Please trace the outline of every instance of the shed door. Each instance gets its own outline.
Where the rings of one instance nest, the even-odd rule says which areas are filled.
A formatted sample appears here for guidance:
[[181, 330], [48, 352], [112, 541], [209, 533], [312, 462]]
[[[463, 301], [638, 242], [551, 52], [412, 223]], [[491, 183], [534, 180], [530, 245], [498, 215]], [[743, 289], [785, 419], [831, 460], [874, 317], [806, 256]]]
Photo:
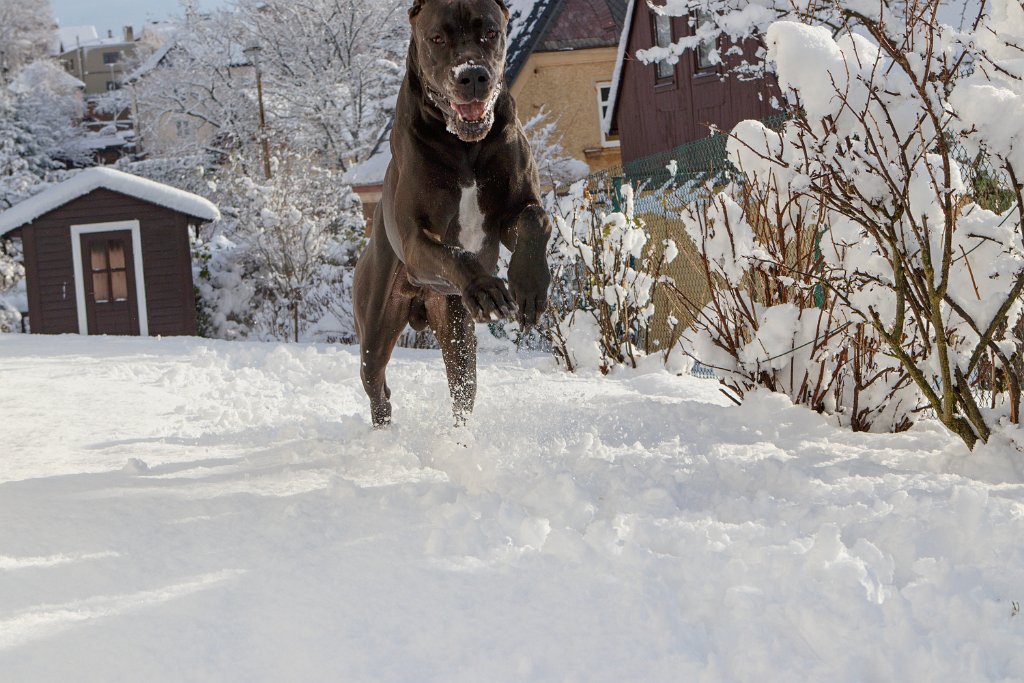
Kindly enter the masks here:
[[133, 252], [132, 235], [129, 230], [81, 234], [81, 248], [88, 334], [140, 335]]

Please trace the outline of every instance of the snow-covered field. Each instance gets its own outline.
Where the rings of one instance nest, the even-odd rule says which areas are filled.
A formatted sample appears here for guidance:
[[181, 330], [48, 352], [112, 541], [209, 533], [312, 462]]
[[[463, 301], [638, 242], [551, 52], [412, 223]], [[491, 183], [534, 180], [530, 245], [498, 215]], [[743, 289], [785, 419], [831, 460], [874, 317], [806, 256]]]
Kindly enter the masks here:
[[441, 361], [435, 352], [400, 352], [390, 371], [397, 423], [385, 433], [370, 430], [353, 348], [144, 339], [0, 336], [0, 680], [7, 681], [701, 682], [1024, 681], [1024, 480], [1021, 455], [1003, 444], [972, 455], [932, 423], [898, 436], [850, 434], [774, 395], [758, 394], [741, 408], [728, 404], [713, 382], [654, 371], [609, 377], [565, 375], [548, 358], [484, 355], [477, 413], [467, 430], [452, 431]]

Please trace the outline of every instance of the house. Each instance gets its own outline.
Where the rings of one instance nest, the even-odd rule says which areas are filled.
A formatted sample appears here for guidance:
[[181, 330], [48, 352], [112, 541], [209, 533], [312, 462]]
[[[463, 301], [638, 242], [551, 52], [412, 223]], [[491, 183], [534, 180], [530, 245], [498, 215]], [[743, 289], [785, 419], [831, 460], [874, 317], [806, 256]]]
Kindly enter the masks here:
[[[601, 122], [608, 106], [619, 38], [625, 17], [626, 0], [506, 0], [510, 11], [506, 80], [517, 103], [519, 119], [525, 124], [542, 110], [556, 123], [563, 148], [572, 156], [585, 164], [592, 172], [620, 164], [619, 144], [615, 137], [603, 134]], [[344, 178], [361, 197], [369, 221], [380, 198], [385, 172], [391, 157], [389, 123], [369, 158], [348, 171]]]
[[30, 332], [129, 335], [195, 335], [197, 330], [189, 230], [200, 223], [219, 219], [218, 208], [203, 198], [152, 181], [107, 168], [89, 168], [0, 213], [0, 238], [20, 239], [25, 261]]
[[536, 2], [514, 0], [508, 4], [514, 9], [521, 5], [533, 5], [525, 18], [511, 24], [506, 79], [516, 100], [520, 119], [524, 124], [543, 108], [557, 124], [564, 149], [575, 158], [586, 163], [592, 172], [620, 164], [619, 141], [603, 133], [601, 123], [608, 104], [619, 39], [623, 28], [626, 6], [625, 0], [551, 0]]
[[116, 37], [109, 30], [106, 38], [100, 38], [94, 26], [60, 28], [57, 30], [59, 59], [67, 72], [85, 83], [87, 96], [119, 89], [126, 64], [132, 60], [136, 51], [136, 42], [133, 26], [124, 26], [122, 36]]
[[657, 46], [664, 47], [683, 37], [695, 35], [697, 16], [669, 17], [657, 14], [645, 0], [630, 0], [619, 48], [611, 97], [611, 111], [605, 127], [609, 135], [617, 135], [621, 145], [622, 160], [626, 163], [709, 136], [709, 125], [727, 131], [744, 119], [765, 120], [779, 113], [771, 104], [780, 96], [772, 79], [742, 80], [731, 70], [743, 60], [753, 63], [757, 48], [752, 40], [740, 44], [737, 50], [722, 48], [723, 64], [712, 64], [705, 49], [687, 50], [674, 65], [663, 62], [647, 65], [634, 57], [637, 51]]

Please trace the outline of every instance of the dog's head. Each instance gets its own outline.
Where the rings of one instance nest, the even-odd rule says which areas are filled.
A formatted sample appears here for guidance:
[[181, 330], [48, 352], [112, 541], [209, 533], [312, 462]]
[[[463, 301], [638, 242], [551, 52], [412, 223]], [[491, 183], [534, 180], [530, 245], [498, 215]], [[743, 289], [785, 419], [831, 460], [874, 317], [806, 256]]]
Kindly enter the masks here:
[[415, 0], [409, 12], [412, 25], [412, 39], [415, 44], [419, 74], [433, 103], [444, 115], [449, 131], [465, 142], [475, 142], [485, 138], [494, 123], [494, 107], [503, 84], [506, 53], [506, 30], [509, 14], [503, 0]]

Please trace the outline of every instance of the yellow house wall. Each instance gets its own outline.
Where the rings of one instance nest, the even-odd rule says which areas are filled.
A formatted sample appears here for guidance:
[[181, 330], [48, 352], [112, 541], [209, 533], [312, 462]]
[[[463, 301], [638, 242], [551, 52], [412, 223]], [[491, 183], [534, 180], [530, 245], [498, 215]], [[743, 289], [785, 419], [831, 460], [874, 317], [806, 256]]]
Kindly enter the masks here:
[[[86, 95], [103, 93], [107, 91], [107, 81], [118, 81], [125, 70], [125, 66], [133, 57], [137, 46], [131, 42], [126, 42], [99, 46], [93, 46], [70, 50], [61, 55], [61, 59], [65, 64], [67, 72], [86, 83]], [[103, 54], [107, 52], [116, 52], [121, 54], [119, 61], [111, 65], [103, 64]]]
[[537, 114], [542, 104], [562, 136], [562, 145], [572, 156], [589, 165], [592, 172], [620, 164], [621, 156], [617, 147], [602, 147], [597, 85], [611, 81], [617, 53], [616, 47], [532, 53], [512, 87], [512, 93], [516, 100], [520, 120], [524, 123]]

